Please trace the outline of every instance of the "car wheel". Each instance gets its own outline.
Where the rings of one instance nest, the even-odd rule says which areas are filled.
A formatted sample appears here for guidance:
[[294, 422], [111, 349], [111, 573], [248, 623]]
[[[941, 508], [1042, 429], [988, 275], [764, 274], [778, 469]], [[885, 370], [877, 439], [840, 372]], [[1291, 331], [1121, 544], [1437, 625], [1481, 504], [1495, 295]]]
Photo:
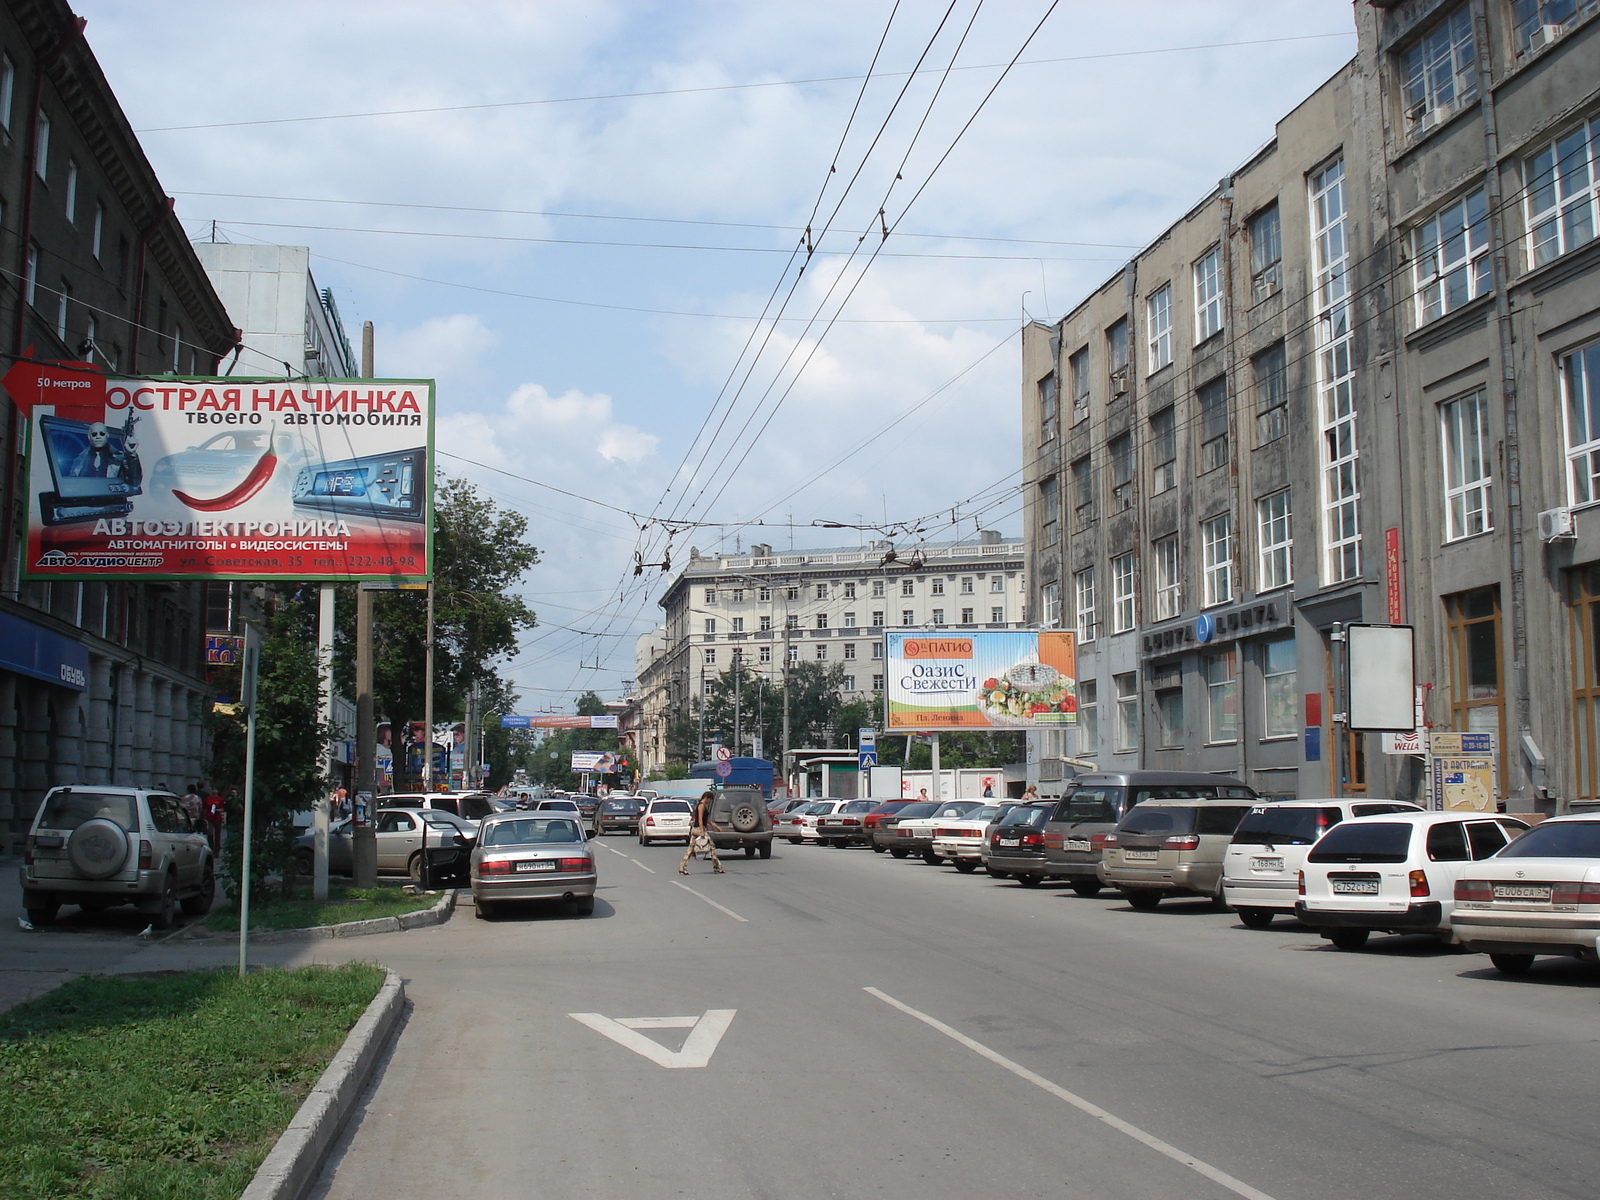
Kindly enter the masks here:
[[881, 854], [886, 852], [886, 847], [873, 843], [872, 848], [873, 852]]
[[1337, 929], [1330, 932], [1330, 940], [1335, 947], [1343, 951], [1357, 951], [1365, 945], [1369, 937], [1370, 931], [1363, 929]]
[[494, 915], [495, 910], [494, 903], [490, 901], [480, 899], [476, 901], [475, 906], [476, 914], [477, 918], [486, 920], [491, 919]]
[[35, 926], [47, 926], [55, 923], [60, 909], [60, 902], [52, 900], [37, 901], [25, 907], [26, 919]]
[[844, 849], [849, 848], [849, 843], [848, 839], [834, 839], [831, 843], [835, 848]]
[[407, 865], [407, 875], [411, 883], [415, 886], [420, 885], [422, 876], [422, 858], [420, 851], [411, 856]]
[[938, 866], [942, 861], [941, 857], [931, 851], [926, 851], [921, 856], [928, 865]]
[[1160, 904], [1162, 897], [1161, 893], [1147, 889], [1131, 889], [1125, 891], [1125, 897], [1128, 904], [1132, 907], [1139, 910], [1150, 910], [1155, 908]]
[[592, 916], [595, 908], [595, 898], [591, 895], [584, 897], [576, 897], [571, 903], [571, 910], [574, 915], [581, 916]]
[[744, 834], [756, 832], [760, 828], [761, 820], [761, 810], [755, 805], [747, 802], [738, 804], [734, 806], [729, 818], [732, 828], [737, 832]]
[[1240, 920], [1247, 927], [1253, 929], [1263, 929], [1271, 925], [1276, 915], [1272, 910], [1255, 908], [1242, 908], [1237, 911]]
[[296, 851], [294, 858], [295, 873], [304, 877], [310, 877], [314, 874], [315, 864], [314, 851], [307, 849]]
[[958, 871], [962, 873], [971, 873], [975, 871], [979, 865], [977, 861], [970, 859], [958, 859], [953, 861], [953, 864]]
[[1096, 896], [1102, 889], [1102, 885], [1097, 881], [1076, 881], [1071, 884], [1071, 889], [1077, 896], [1089, 898]]
[[895, 859], [902, 859], [906, 858], [909, 852], [907, 849], [896, 847], [890, 849], [889, 852]]
[[181, 903], [182, 910], [186, 915], [199, 917], [208, 914], [214, 902], [216, 886], [214, 870], [207, 866], [199, 889], [195, 894], [184, 899]]
[[763, 842], [758, 846], [759, 857], [763, 859], [770, 859], [772, 855], [772, 846], [770, 842]]
[[160, 906], [153, 916], [151, 923], [156, 930], [166, 930], [172, 928], [176, 921], [178, 907], [175, 876], [169, 872], [166, 876], [160, 898]]
[[997, 870], [992, 868], [986, 868], [988, 874], [993, 878], [999, 880], [1006, 880], [1012, 878], [1009, 872]]
[[1507, 975], [1524, 975], [1532, 968], [1535, 956], [1531, 954], [1501, 953], [1489, 954], [1492, 965], [1500, 972]]
[[802, 839], [798, 838], [786, 838], [790, 843], [797, 846], [802, 844]]
[[648, 838], [641, 832], [638, 837], [638, 842], [640, 846], [648, 846]]
[[757, 847], [754, 845], [746, 845], [744, 848], [746, 858], [755, 858], [757, 851]]
[[1016, 879], [1023, 887], [1034, 888], [1040, 886], [1045, 878], [1042, 874], [1035, 873], [1017, 874]]
[[74, 870], [84, 877], [93, 880], [109, 879], [121, 870], [128, 857], [132, 843], [127, 833], [119, 825], [105, 818], [94, 818], [80, 824], [67, 839], [67, 856]]

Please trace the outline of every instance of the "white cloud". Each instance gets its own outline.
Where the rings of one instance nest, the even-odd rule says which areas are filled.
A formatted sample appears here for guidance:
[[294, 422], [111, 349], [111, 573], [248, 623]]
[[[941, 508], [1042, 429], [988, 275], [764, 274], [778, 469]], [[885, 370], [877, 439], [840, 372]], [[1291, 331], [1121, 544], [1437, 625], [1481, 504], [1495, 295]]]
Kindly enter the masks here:
[[375, 335], [376, 356], [380, 358], [380, 374], [400, 378], [431, 378], [443, 381], [475, 377], [480, 373], [486, 356], [500, 345], [502, 338], [476, 314], [457, 313], [448, 316], [430, 317], [411, 328], [378, 330]]

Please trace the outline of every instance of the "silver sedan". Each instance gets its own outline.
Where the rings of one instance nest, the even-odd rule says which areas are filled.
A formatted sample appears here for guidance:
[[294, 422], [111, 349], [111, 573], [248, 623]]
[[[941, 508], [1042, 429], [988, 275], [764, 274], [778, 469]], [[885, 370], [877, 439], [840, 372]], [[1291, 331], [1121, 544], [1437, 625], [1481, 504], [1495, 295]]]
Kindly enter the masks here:
[[596, 861], [579, 823], [578, 814], [509, 812], [484, 819], [471, 860], [470, 883], [478, 917], [489, 918], [502, 902], [526, 900], [565, 900], [577, 915], [592, 915], [597, 881]]

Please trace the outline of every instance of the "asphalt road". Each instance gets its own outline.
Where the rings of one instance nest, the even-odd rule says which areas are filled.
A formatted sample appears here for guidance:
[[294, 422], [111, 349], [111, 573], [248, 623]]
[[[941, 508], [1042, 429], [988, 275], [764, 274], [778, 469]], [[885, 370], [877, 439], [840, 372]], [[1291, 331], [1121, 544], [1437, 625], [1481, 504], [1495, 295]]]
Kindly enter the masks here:
[[[1092, 1197], [1400, 1200], [1594, 1196], [1600, 971], [1553, 960], [1519, 981], [1498, 978], [1483, 957], [1439, 951], [1420, 939], [1379, 938], [1364, 953], [1342, 954], [1287, 920], [1267, 931], [1246, 931], [1229, 913], [1173, 902], [1137, 913], [1111, 896], [1084, 900], [860, 851], [781, 846], [770, 861], [728, 858], [726, 875], [677, 876], [675, 847], [640, 848], [633, 840], [606, 838], [601, 851], [602, 892], [595, 916], [586, 919], [530, 912], [476, 921], [469, 903], [446, 927], [366, 941], [383, 944], [378, 955], [406, 976], [414, 1009], [382, 1076], [312, 1193], [327, 1200], [375, 1196], [704, 1198]], [[595, 1029], [596, 1024], [705, 1066], [665, 1067]], [[610, 1026], [599, 1018], [706, 1018], [703, 1029]], [[317, 956], [372, 957], [379, 946], [321, 945]]]

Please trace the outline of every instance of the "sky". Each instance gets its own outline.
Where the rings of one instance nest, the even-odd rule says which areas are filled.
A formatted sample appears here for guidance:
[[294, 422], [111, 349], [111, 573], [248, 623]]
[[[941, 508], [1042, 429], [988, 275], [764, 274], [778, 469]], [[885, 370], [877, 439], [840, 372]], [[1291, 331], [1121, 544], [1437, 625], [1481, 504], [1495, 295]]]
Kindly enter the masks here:
[[191, 238], [310, 246], [317, 283], [331, 289], [354, 342], [364, 320], [375, 323], [377, 375], [438, 380], [438, 465], [527, 517], [542, 558], [522, 586], [541, 623], [500, 668], [521, 690], [521, 712], [564, 711], [587, 689], [613, 699], [635, 675], [634, 639], [660, 621], [659, 598], [692, 550], [737, 552], [756, 542], [805, 548], [1021, 534], [1019, 328], [1024, 319], [1057, 320], [1271, 138], [1274, 124], [1356, 52], [1350, 0], [1027, 0], [594, 3], [475, 0], [469, 4], [271, 0], [75, 0], [89, 41]]

